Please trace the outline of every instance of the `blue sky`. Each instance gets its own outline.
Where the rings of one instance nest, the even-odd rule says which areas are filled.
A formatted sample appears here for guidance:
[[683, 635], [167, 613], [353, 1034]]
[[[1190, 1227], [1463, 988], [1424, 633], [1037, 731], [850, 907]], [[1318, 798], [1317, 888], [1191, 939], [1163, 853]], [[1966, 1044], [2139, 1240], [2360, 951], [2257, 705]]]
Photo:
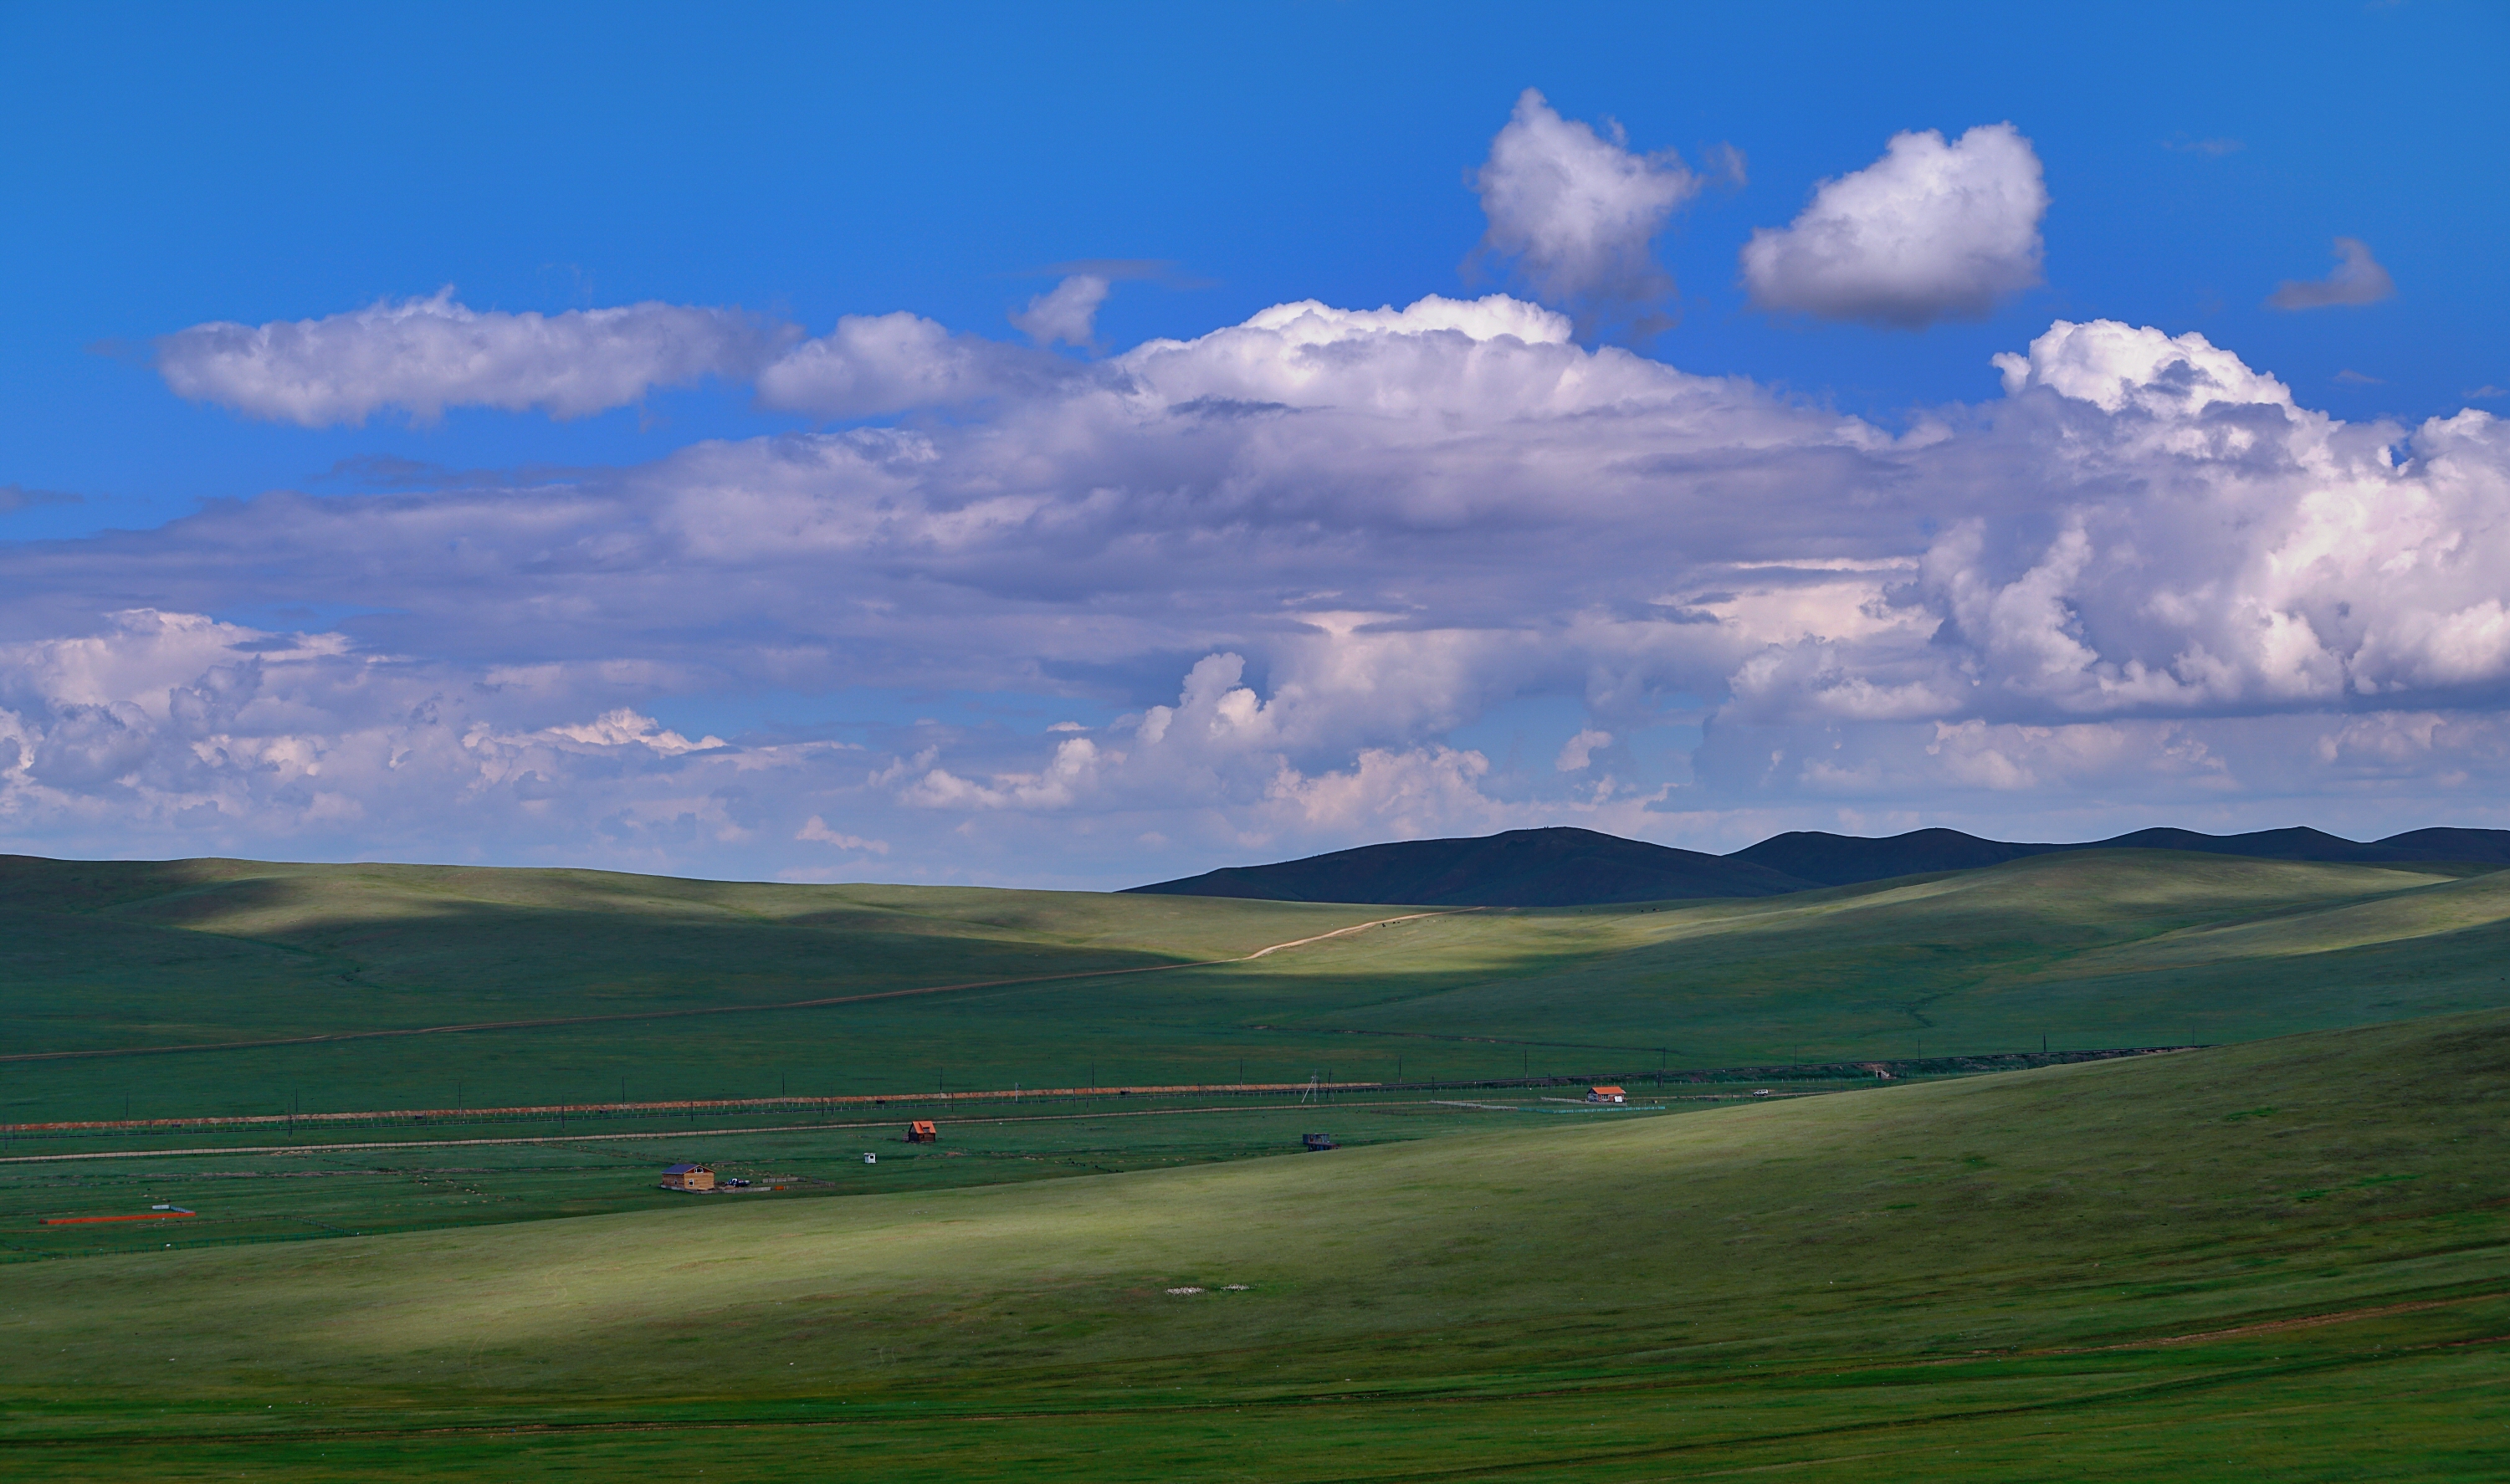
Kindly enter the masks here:
[[[2510, 411], [2501, 167], [2510, 20], [2496, 5], [2015, 7], [947, 7], [289, 8], [0, 9], [7, 291], [0, 294], [1, 638], [19, 760], [0, 819], [9, 848], [90, 855], [235, 853], [576, 861], [732, 875], [817, 873], [1097, 886], [1391, 835], [1563, 821], [1726, 849], [1776, 828], [1955, 823], [2012, 834], [2100, 834], [2113, 818], [2223, 827], [2305, 821], [2362, 832], [2479, 819], [2500, 752], [2481, 557], [2503, 516], [2486, 432], [2420, 455], [2443, 513], [2377, 566], [2268, 593], [2233, 574], [2284, 572], [2344, 468], [2463, 409]], [[1357, 310], [1505, 292], [1569, 314], [1568, 345], [1642, 357], [1664, 425], [1578, 473], [1544, 434], [1488, 449], [1489, 489], [1383, 422], [1336, 432], [1338, 454], [1236, 447], [1232, 473], [1160, 491], [1174, 450], [1135, 429], [1063, 462], [1037, 357], [1102, 387], [1146, 341], [1196, 342], [1287, 302]], [[921, 402], [778, 392], [749, 361], [574, 415], [461, 402], [419, 416], [385, 396], [361, 419], [279, 420], [242, 392], [179, 394], [164, 338], [202, 324], [319, 322], [444, 289], [474, 314], [732, 306], [792, 341], [899, 311], [1006, 352], [984, 395]], [[1939, 293], [1874, 309], [1845, 279], [1745, 281], [1744, 245], [1801, 222], [1816, 186], [1878, 166], [1895, 135], [2005, 124], [2044, 186], [2028, 254], [1984, 255], [1978, 312]], [[2012, 390], [1990, 358], [2024, 354], [2060, 321], [2197, 335], [2334, 423], [2272, 494], [2255, 468], [2134, 465], [2126, 433], [2029, 433], [2019, 402], [2065, 379], [2054, 358]], [[1476, 188], [1525, 89], [1679, 199], [1640, 225], [1635, 263], [1549, 278]], [[915, 486], [932, 530], [746, 557], [691, 533], [690, 500], [734, 522], [799, 447], [865, 428], [932, 439], [957, 484]], [[1190, 673], [1225, 655], [1271, 720], [1232, 755], [1152, 763], [1151, 707], [1192, 716]], [[1502, 329], [1407, 324], [1333, 330], [1372, 364], [1335, 406], [1420, 396], [1420, 346]], [[1647, 484], [1669, 446], [1797, 450], [1755, 530], [1691, 462]], [[1008, 318], [1071, 276], [1108, 280], [1083, 343], [1033, 348]], [[801, 476], [811, 531], [902, 498], [894, 470]], [[2316, 308], [2270, 308], [2277, 285], [2324, 279], [2351, 239], [2393, 290]], [[430, 695], [511, 745], [494, 760], [386, 735]], [[2288, 522], [2282, 547], [2213, 549], [2171, 523], [2203, 481], [2244, 530]], [[1226, 490], [1364, 469], [1330, 507], [1230, 505]], [[2305, 619], [2326, 665], [2268, 646], [2241, 682], [2216, 620], [2282, 636]], [[174, 693], [250, 669], [255, 698], [183, 732]], [[2057, 583], [2047, 630], [2090, 659], [1980, 634]], [[1994, 602], [1966, 611], [1948, 535], [1969, 521]], [[1925, 656], [1963, 646], [1978, 698], [1923, 689]], [[1371, 664], [1470, 676], [1398, 702]], [[976, 510], [1024, 526], [993, 552], [959, 546]], [[2149, 573], [2159, 532], [2224, 570]], [[1516, 406], [1411, 401], [1419, 416], [1503, 421]], [[1548, 478], [1635, 481], [1591, 510]], [[289, 699], [270, 676], [351, 666]], [[2464, 567], [2440, 583], [2393, 577], [2420, 557]], [[1803, 669], [1783, 706], [1752, 686]], [[1177, 387], [1218, 374], [1172, 357]], [[1017, 521], [982, 501], [1018, 486]]]

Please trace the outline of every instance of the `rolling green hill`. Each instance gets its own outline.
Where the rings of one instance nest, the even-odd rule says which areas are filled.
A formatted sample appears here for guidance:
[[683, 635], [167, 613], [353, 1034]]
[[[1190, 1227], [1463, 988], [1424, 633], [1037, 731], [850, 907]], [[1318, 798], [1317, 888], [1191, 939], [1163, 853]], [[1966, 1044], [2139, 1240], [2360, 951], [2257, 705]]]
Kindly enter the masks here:
[[588, 872], [197, 862], [102, 864], [12, 860], [0, 876], [0, 1122], [308, 1111], [1079, 1084], [1459, 1079], [2092, 1047], [2225, 1042], [2509, 1003], [2510, 900], [2481, 867], [2292, 862], [2176, 852], [2059, 854], [1973, 871], [1750, 899], [1417, 916], [1249, 960], [1183, 969], [1420, 910], [1152, 895], [686, 882]]
[[1640, 940], [1615, 955], [1322, 1016], [1317, 1022], [1382, 1039], [1424, 1034], [1533, 1040], [1533, 1026], [1572, 1027], [1591, 1044], [1671, 1044], [1683, 1052], [1758, 1046], [1773, 1059], [1827, 1060], [1939, 1050], [2036, 1049], [2043, 1035], [2053, 1046], [2213, 1043], [2510, 1002], [2510, 877], [2446, 875], [2447, 867], [2397, 868], [2123, 851], [2033, 856], [1994, 868], [1649, 914], [1625, 931]]
[[790, 1205], [697, 1200], [678, 1210], [262, 1249], [172, 1252], [0, 1269], [0, 1457], [47, 1477], [616, 1476], [1160, 1479], [1692, 1478], [1774, 1466], [1818, 1479], [2468, 1479], [2495, 1476], [2510, 1424], [2510, 1016], [2498, 1011], [1673, 1118], [1626, 1115], [1249, 1163]]
[[[961, 983], [1126, 971], [1230, 957], [1386, 916], [1387, 911], [1262, 902], [1170, 902], [1080, 894], [701, 882], [587, 871], [242, 862], [70, 862], [0, 856], [0, 1118], [134, 1116], [271, 1108], [309, 1094], [316, 1107], [452, 1105], [462, 1082], [477, 1101], [617, 1097], [622, 1077], [639, 1097], [773, 1094], [780, 1077], [866, 1076], [894, 1064], [896, 1047], [862, 1043], [864, 1027], [891, 1024], [877, 1008], [844, 1023], [758, 1008]], [[572, 1021], [570, 1025], [420, 1041], [382, 1035], [447, 1025]], [[316, 1046], [268, 1043], [348, 1037]]]

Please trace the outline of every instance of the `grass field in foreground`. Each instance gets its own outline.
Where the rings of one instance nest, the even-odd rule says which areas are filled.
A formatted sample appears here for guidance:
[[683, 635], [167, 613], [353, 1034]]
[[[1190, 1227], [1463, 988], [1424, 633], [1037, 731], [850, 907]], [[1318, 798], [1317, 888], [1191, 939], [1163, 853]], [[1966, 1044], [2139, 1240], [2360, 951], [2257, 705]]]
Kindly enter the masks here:
[[1121, 1479], [1700, 1478], [1787, 1464], [1800, 1478], [2497, 1479], [2510, 1432], [2510, 1013], [2485, 1012], [2160, 1056], [1621, 1122], [1577, 1121], [1277, 1160], [857, 1199], [703, 1207], [267, 1248], [177, 1252], [0, 1268], [0, 1380], [9, 1458], [49, 1477], [648, 1476]]
[[[791, 1009], [663, 1018], [675, 1012], [1045, 973], [1085, 973], [1232, 956], [1406, 911], [1160, 896], [687, 882], [583, 872], [428, 867], [0, 861], [0, 1122], [190, 1115], [1081, 1084], [1457, 1079], [2039, 1049], [2225, 1042], [2510, 1003], [2510, 873], [2270, 861], [2167, 853], [2097, 853], [1754, 901], [1438, 916], [1398, 923], [1241, 963]], [[588, 1014], [642, 1017], [496, 1031], [47, 1060], [12, 1057]]]

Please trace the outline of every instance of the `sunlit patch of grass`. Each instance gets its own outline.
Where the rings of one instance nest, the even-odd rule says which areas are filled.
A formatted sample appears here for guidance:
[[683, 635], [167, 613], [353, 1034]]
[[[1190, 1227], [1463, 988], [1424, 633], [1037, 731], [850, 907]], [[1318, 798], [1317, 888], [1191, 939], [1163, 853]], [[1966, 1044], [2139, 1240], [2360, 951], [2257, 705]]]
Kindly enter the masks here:
[[[937, 1453], [969, 1468], [1035, 1456], [1079, 1420], [1153, 1451], [1096, 1454], [1096, 1478], [1163, 1476], [1165, 1450], [1222, 1468], [1193, 1441], [1225, 1411], [1281, 1478], [1320, 1466], [1274, 1409], [1290, 1404], [1424, 1469], [1545, 1460], [1529, 1439], [1550, 1427], [1599, 1430], [1594, 1457], [1653, 1458], [1676, 1436], [1725, 1466], [1830, 1456], [1802, 1440], [1894, 1425], [2003, 1449], [2028, 1413], [2042, 1435], [2065, 1438], [2090, 1416], [2158, 1443], [2191, 1387], [2270, 1408], [2316, 1396], [2304, 1433], [2329, 1439], [2434, 1385], [2462, 1397], [2480, 1356], [2443, 1348], [2500, 1334], [2510, 1318], [2510, 1209], [2502, 1201], [2510, 1015], [2491, 1013], [1654, 1120], [1566, 1121], [1297, 1158], [833, 1201], [688, 1204], [671, 1210], [256, 1250], [197, 1251], [1, 1269], [0, 1371], [18, 1434], [304, 1427], [280, 1402], [312, 1399], [327, 1425], [380, 1427], [737, 1419], [763, 1428], [849, 1417], [857, 1442], [799, 1444], [811, 1458], [883, 1459], [923, 1445], [941, 1414], [975, 1415]], [[394, 1443], [448, 1466], [483, 1443]], [[1842, 1453], [1919, 1463], [1887, 1436]], [[2391, 1351], [2440, 1369], [2382, 1369]]]

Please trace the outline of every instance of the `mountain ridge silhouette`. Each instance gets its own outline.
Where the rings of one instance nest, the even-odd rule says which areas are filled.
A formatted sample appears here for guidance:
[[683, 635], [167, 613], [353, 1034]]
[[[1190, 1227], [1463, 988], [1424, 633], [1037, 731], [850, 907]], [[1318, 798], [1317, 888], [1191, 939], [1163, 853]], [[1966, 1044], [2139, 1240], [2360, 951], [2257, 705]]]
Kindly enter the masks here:
[[1856, 837], [1814, 831], [1786, 832], [1725, 856], [1683, 850], [1573, 827], [1557, 826], [1472, 837], [1388, 842], [1269, 864], [1230, 867], [1124, 890], [1133, 893], [1298, 901], [1389, 903], [1433, 906], [1570, 906], [1677, 899], [1766, 896], [1910, 875], [1983, 867], [2036, 855], [2101, 849], [2169, 850], [2287, 860], [2368, 862], [2436, 861], [2510, 865], [2510, 830], [2432, 827], [2360, 843], [2305, 826], [2221, 836], [2160, 826], [2090, 843], [1998, 842], [1945, 828], [1921, 829], [1890, 837]]

